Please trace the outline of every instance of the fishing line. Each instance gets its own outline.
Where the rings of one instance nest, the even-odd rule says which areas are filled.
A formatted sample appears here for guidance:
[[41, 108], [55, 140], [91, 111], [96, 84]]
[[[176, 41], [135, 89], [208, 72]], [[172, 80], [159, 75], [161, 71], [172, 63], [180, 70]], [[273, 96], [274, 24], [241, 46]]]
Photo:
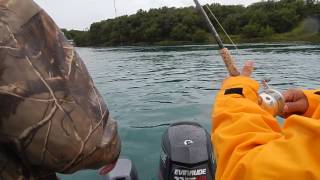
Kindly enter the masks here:
[[115, 18], [117, 17], [117, 13], [116, 4], [116, 0], [114, 0], [114, 6]]
[[207, 4], [204, 6], [206, 7], [210, 14], [215, 20], [223, 31], [232, 44], [235, 48], [238, 54], [241, 55], [241, 54], [237, 46], [233, 41], [226, 31], [221, 24], [214, 14], [212, 12]]
[[130, 126], [128, 127], [139, 129], [148, 129], [153, 128], [166, 126], [170, 126], [172, 124], [170, 123], [165, 123], [156, 125], [144, 126]]
[[[116, 1], [117, 0], [114, 0], [114, 5], [115, 19], [116, 19], [118, 15], [117, 14]], [[119, 34], [120, 46], [122, 46], [122, 38], [121, 33], [119, 28]]]

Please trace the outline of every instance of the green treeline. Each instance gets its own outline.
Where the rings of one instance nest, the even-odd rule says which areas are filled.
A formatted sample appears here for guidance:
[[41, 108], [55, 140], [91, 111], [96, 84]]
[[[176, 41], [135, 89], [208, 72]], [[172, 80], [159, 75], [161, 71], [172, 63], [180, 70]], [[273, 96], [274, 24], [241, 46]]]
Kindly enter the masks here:
[[[89, 31], [63, 30], [68, 39], [73, 39], [78, 46], [103, 46], [126, 45], [157, 44], [175, 44], [198, 43], [206, 43], [214, 41], [203, 19], [193, 7], [177, 8], [172, 8], [164, 7], [157, 9], [150, 9], [149, 11], [139, 10], [136, 14], [128, 16], [123, 16], [98, 22], [92, 24]], [[281, 0], [279, 1], [269, 0], [255, 3], [247, 7], [239, 5], [224, 5], [216, 4], [207, 5], [218, 19], [227, 32], [238, 42], [277, 41], [303, 41], [320, 42], [320, 2], [317, 0]], [[217, 24], [212, 18], [214, 25], [221, 31]], [[225, 40], [225, 38], [222, 32], [220, 33]]]

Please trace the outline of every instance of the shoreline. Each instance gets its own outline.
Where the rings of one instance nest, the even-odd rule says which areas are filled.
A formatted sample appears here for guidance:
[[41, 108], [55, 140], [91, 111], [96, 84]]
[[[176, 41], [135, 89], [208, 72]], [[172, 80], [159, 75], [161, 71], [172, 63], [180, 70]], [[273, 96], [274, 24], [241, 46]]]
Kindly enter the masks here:
[[[316, 33], [304, 33], [300, 31], [299, 32], [293, 31], [291, 31], [291, 32], [279, 34], [274, 34], [270, 36], [265, 37], [253, 38], [247, 38], [243, 37], [240, 35], [230, 35], [231, 39], [236, 43], [234, 44], [258, 43], [262, 43], [277, 44], [281, 43], [296, 44], [320, 44], [320, 32]], [[212, 38], [214, 37], [210, 36], [208, 41], [199, 43], [191, 41], [181, 41], [165, 40], [157, 42], [150, 42], [128, 43], [124, 43], [124, 42], [116, 45], [106, 44], [100, 44], [85, 46], [75, 44], [75, 46], [80, 47], [113, 47], [136, 46], [172, 46], [195, 45], [209, 45], [216, 44], [216, 41]], [[226, 44], [231, 44], [231, 42], [229, 41], [225, 35], [221, 35], [221, 38], [225, 45]]]
[[[75, 47], [100, 48], [106, 48], [127, 47], [137, 47], [158, 46], [204, 46], [208, 46], [217, 45], [215, 41], [211, 41], [203, 43], [186, 42], [174, 41], [160, 41], [162, 42], [150, 43], [143, 43], [127, 44], [123, 43], [122, 45], [112, 45], [108, 46], [104, 45], [97, 45], [83, 46], [79, 46], [75, 45]], [[235, 45], [250, 44], [308, 44], [313, 45], [320, 44], [320, 34], [319, 37], [319, 41], [318, 39], [310, 41], [311, 40], [290, 40], [286, 39], [278, 40], [265, 40], [267, 39], [259, 40], [253, 40], [241, 41], [235, 40], [233, 41], [237, 44]], [[224, 41], [226, 46], [232, 46], [232, 44], [226, 41]]]

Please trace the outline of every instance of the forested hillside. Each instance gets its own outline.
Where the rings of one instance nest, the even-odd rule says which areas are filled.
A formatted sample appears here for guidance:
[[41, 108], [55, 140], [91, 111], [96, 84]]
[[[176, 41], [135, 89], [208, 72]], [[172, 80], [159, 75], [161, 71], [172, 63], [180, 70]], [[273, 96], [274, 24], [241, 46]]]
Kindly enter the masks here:
[[[212, 38], [203, 19], [193, 7], [177, 8], [172, 8], [164, 7], [157, 9], [150, 9], [149, 11], [139, 10], [136, 14], [128, 16], [123, 16], [94, 23], [90, 27], [90, 31], [64, 30], [65, 35], [70, 39], [74, 39], [77, 46], [103, 46], [126, 45], [157, 44], [175, 44], [198, 43], [207, 43], [212, 41]], [[228, 5], [212, 4], [208, 6], [218, 19], [225, 29], [236, 41], [241, 42], [274, 41], [301, 41], [320, 42], [320, 2], [317, 0], [285, 0], [275, 1], [269, 0], [253, 4], [247, 7], [239, 5]], [[212, 19], [217, 28], [218, 27], [215, 21]]]

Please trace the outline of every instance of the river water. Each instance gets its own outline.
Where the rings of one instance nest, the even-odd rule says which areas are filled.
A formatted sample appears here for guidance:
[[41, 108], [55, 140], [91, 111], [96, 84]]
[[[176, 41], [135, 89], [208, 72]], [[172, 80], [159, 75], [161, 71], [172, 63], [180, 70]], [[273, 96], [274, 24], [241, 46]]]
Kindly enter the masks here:
[[[156, 179], [158, 171], [161, 137], [167, 126], [139, 129], [132, 127], [137, 126], [150, 126], [167, 123], [172, 123], [182, 121], [196, 121], [210, 131], [210, 114], [215, 95], [220, 86], [221, 82], [227, 75], [226, 71], [216, 46], [210, 45], [202, 46], [182, 46], [160, 47], [151, 46], [141, 47], [97, 48], [77, 48], [78, 52], [83, 59], [97, 87], [107, 103], [112, 117], [117, 120], [122, 141], [122, 157], [127, 157], [133, 160], [138, 170], [140, 180], [147, 180]], [[245, 60], [254, 60], [256, 69], [253, 74], [254, 78], [259, 81], [265, 78], [271, 78], [270, 85], [279, 90], [284, 90], [290, 87], [307, 88], [320, 88], [320, 45], [282, 44], [243, 44], [238, 46], [238, 51], [231, 50], [238, 66], [242, 66]], [[98, 180], [103, 179], [96, 171], [88, 170], [69, 175], [58, 175], [62, 180], [81, 179]]]

